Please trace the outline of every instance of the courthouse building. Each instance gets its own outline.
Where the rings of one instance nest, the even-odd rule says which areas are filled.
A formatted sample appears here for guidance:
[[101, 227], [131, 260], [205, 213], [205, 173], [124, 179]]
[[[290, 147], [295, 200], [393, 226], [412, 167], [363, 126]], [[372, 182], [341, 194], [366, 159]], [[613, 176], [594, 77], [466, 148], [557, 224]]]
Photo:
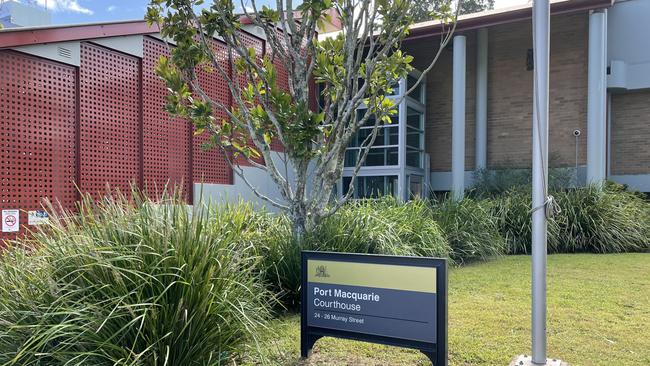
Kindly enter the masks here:
[[[7, 28], [0, 31], [0, 210], [19, 210], [18, 226], [29, 225], [28, 211], [39, 210], [42, 197], [59, 200], [64, 207], [72, 208], [80, 192], [104, 192], [107, 186], [127, 190], [131, 182], [151, 188], [183, 182], [189, 203], [201, 197], [254, 198], [251, 192], [233, 173], [219, 151], [199, 148], [207, 136], [196, 136], [187, 122], [171, 118], [163, 109], [166, 88], [153, 71], [160, 56], [169, 53], [157, 30], [140, 21], [57, 26], [48, 25]], [[461, 16], [455, 35], [421, 88], [403, 101], [394, 123], [383, 127], [379, 138], [371, 151], [357, 184], [357, 197], [381, 193], [405, 198], [433, 191], [458, 191], [471, 186], [474, 171], [531, 167], [533, 65], [532, 58], [531, 5]], [[551, 5], [550, 114], [550, 165], [574, 169], [579, 184], [610, 179], [640, 191], [650, 191], [650, 0], [556, 0]], [[422, 69], [431, 61], [444, 27], [434, 21], [415, 24], [402, 48], [414, 57], [415, 68]], [[200, 76], [209, 94], [227, 105], [231, 101], [226, 85], [215, 73]], [[248, 176], [265, 194], [278, 195], [266, 175], [252, 167], [243, 168]], [[243, 29], [246, 41], [263, 54], [266, 42], [255, 29]], [[413, 82], [416, 72], [396, 89], [399, 94]], [[351, 165], [358, 151], [352, 143], [347, 155]], [[0, 238], [11, 238], [16, 232], [2, 232]], [[221, 61], [228, 67], [228, 58], [224, 51]], [[349, 185], [349, 178], [344, 177], [339, 186]], [[213, 47], [225, 50], [216, 38]], [[0, 17], [10, 24], [13, 16]]]

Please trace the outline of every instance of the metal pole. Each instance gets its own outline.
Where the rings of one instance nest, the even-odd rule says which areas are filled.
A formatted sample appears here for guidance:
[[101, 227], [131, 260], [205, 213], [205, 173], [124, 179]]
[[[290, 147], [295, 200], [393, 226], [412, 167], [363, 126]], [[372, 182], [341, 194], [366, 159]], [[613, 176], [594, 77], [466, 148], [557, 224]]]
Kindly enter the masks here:
[[548, 145], [548, 115], [549, 105], [548, 101], [549, 85], [548, 73], [549, 69], [549, 47], [550, 11], [549, 0], [534, 0], [533, 11], [534, 71], [534, 91], [532, 161], [532, 204], [533, 210], [532, 219], [532, 364], [546, 365], [546, 287], [547, 237], [547, 227], [546, 210], [548, 165], [547, 167]]

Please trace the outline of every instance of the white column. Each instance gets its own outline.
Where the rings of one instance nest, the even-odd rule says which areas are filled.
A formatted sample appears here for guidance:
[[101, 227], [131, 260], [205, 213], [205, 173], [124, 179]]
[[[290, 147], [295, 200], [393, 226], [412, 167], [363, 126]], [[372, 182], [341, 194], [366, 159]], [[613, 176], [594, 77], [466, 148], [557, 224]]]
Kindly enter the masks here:
[[488, 32], [487, 28], [482, 28], [477, 31], [477, 46], [476, 81], [476, 99], [475, 103], [476, 107], [475, 140], [475, 169], [479, 171], [487, 168], [487, 110], [488, 88]]
[[587, 183], [601, 184], [606, 177], [606, 70], [607, 52], [606, 48], [607, 36], [607, 10], [599, 10], [591, 13], [589, 19], [589, 43], [588, 66], [588, 100], [587, 123]]
[[[409, 197], [408, 198], [409, 189], [407, 180], [406, 169], [406, 118], [407, 112], [406, 101], [404, 98], [398, 108], [398, 119], [399, 123], [398, 128], [399, 133], [398, 136], [399, 141], [398, 150], [398, 164], [399, 168], [398, 179], [398, 200], [403, 202], [408, 201]], [[400, 95], [406, 92], [407, 85], [406, 78], [400, 80], [399, 84], [400, 90]]]
[[464, 193], [465, 153], [465, 109], [466, 87], [466, 37], [462, 35], [456, 35], [453, 40], [453, 85], [452, 108], [452, 193], [454, 200], [459, 200], [463, 198]]

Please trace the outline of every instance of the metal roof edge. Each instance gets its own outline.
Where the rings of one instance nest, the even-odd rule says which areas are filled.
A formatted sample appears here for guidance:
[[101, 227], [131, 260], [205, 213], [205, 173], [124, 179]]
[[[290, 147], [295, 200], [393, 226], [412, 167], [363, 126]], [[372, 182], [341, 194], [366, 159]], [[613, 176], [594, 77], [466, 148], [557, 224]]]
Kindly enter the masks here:
[[150, 26], [143, 20], [129, 20], [131, 21], [108, 22], [68, 25], [46, 26], [16, 28], [0, 31], [0, 48], [5, 48], [30, 45], [70, 41], [77, 41], [118, 36], [141, 35], [155, 33], [159, 32], [157, 25]]
[[[125, 20], [121, 21], [104, 22], [64, 25], [56, 25], [16, 28], [0, 30], [0, 48], [6, 48], [30, 45], [69, 41], [77, 41], [119, 36], [155, 34], [160, 31], [157, 25], [150, 26], [143, 20]], [[460, 16], [457, 23], [456, 32], [459, 32], [529, 19], [532, 17], [532, 5], [528, 4], [522, 6], [493, 10]], [[553, 0], [551, 4], [551, 14], [555, 15], [609, 7], [613, 4], [615, 0]], [[437, 21], [430, 21], [415, 24], [411, 27], [409, 36], [404, 41], [436, 36], [449, 30], [449, 26]], [[256, 38], [261, 38], [254, 33], [245, 31]]]
[[[149, 26], [145, 20], [125, 20], [124, 21], [102, 22], [65, 25], [57, 25], [26, 27], [6, 29], [0, 30], [0, 49], [7, 48], [31, 45], [71, 41], [82, 41], [102, 38], [123, 36], [140, 35], [149, 35], [159, 33], [161, 29], [156, 24]], [[265, 41], [259, 35], [247, 30], [242, 29], [242, 31], [258, 39]]]
[[[492, 10], [460, 16], [457, 21], [456, 32], [459, 32], [525, 20], [532, 19], [532, 3], [520, 6], [512, 7], [502, 9]], [[551, 15], [557, 15], [604, 8], [612, 6], [615, 0], [556, 0], [551, 2]], [[451, 30], [451, 25], [445, 24], [438, 21], [428, 21], [414, 24], [410, 29], [410, 33], [404, 41], [436, 36]]]

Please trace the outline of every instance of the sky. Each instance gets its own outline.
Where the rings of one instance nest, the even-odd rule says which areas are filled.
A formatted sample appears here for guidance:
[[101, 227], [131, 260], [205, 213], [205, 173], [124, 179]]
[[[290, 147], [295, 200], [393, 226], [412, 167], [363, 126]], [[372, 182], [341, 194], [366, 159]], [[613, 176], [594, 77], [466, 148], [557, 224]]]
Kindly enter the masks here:
[[[121, 20], [142, 19], [148, 3], [148, 0], [20, 0], [23, 2], [32, 3], [38, 6], [46, 7], [52, 11], [52, 22], [55, 24], [65, 24], [95, 22]], [[521, 4], [525, 4], [528, 0], [495, 0], [495, 8], [502, 8]], [[257, 0], [257, 4], [268, 3], [275, 0]]]

